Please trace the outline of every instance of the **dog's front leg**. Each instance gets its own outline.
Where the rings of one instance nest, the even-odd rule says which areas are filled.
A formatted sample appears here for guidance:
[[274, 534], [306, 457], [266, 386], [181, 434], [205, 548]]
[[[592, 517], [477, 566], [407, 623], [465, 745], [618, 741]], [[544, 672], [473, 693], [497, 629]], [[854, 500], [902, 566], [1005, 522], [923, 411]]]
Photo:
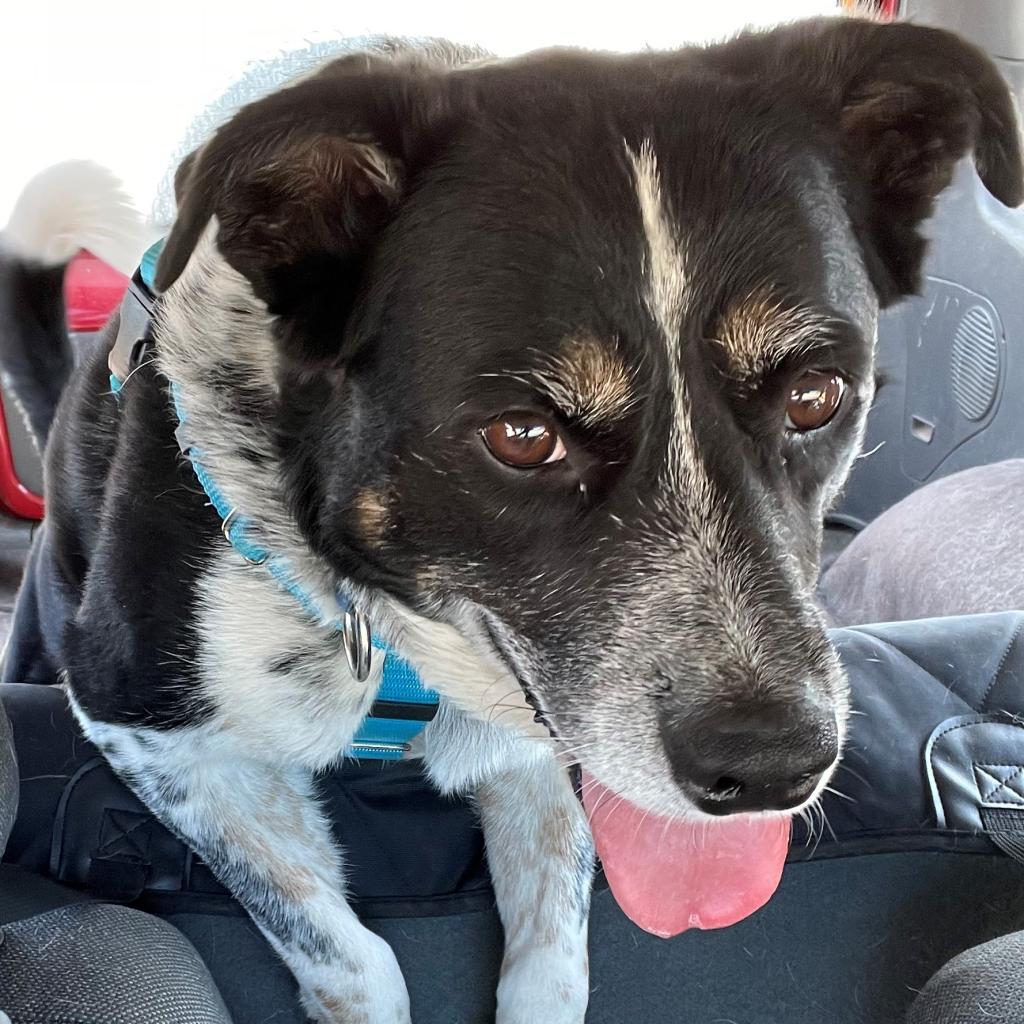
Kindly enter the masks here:
[[341, 853], [331, 836], [307, 770], [279, 767], [225, 731], [206, 726], [159, 730], [93, 722], [79, 711], [78, 716], [88, 737], [101, 748], [116, 771], [156, 816], [204, 859], [214, 873], [246, 909], [296, 977], [306, 1011], [320, 1024], [410, 1024], [409, 1000], [397, 961], [386, 943], [363, 926], [345, 900]]
[[477, 796], [498, 908], [505, 930], [505, 950], [498, 992], [497, 1024], [532, 1024], [538, 1020], [552, 1024], [583, 1024], [589, 994], [587, 940], [590, 893], [594, 855], [589, 827], [564, 769], [549, 755], [509, 769], [479, 785]]
[[[590, 829], [567, 773], [545, 741], [516, 738], [502, 728], [447, 714], [431, 725], [427, 759], [433, 778], [445, 789], [471, 788], [476, 794], [497, 905], [505, 933], [505, 949], [499, 985], [496, 1024], [583, 1024], [589, 995], [587, 933], [594, 854]], [[474, 764], [474, 755], [485, 750], [484, 763]]]

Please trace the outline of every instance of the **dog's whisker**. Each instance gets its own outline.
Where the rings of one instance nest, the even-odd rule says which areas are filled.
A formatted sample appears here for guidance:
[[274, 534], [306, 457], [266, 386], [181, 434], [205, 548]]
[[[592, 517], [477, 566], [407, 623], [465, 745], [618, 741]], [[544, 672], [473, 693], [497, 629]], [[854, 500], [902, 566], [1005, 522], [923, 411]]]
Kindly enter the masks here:
[[812, 805], [813, 811], [813, 815], [817, 818], [818, 822], [817, 834], [810, 855], [813, 858], [816, 853], [824, 834], [824, 815], [819, 802], [817, 801]]
[[871, 788], [870, 781], [854, 769], [845, 761], [840, 761], [836, 766], [836, 771], [844, 771], [853, 776], [859, 782], [866, 787]]
[[852, 803], [856, 803], [858, 801], [853, 797], [844, 793], [833, 787], [827, 785], [823, 788], [823, 792], [827, 792], [837, 797]]
[[823, 823], [828, 829], [832, 838], [833, 842], [838, 842], [838, 838], [828, 818], [827, 813], [823, 807], [821, 807], [821, 812]]

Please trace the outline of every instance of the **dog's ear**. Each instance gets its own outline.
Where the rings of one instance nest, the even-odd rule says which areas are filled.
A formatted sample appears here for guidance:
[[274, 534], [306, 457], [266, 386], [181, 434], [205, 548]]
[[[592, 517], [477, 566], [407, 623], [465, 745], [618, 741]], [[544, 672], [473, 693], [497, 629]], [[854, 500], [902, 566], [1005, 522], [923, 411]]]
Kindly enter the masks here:
[[179, 209], [184, 205], [189, 177], [195, 164], [196, 158], [201, 150], [197, 149], [192, 151], [183, 158], [175, 171], [173, 185], [174, 185], [175, 201]]
[[842, 161], [849, 170], [851, 212], [868, 255], [871, 274], [883, 304], [917, 290], [926, 243], [919, 233], [920, 223], [931, 214], [936, 197], [950, 182], [956, 162], [971, 151], [979, 174], [989, 191], [1004, 204], [1018, 206], [1024, 194], [1019, 127], [1011, 92], [993, 62], [981, 50], [951, 32], [905, 23], [883, 23], [851, 18], [828, 18], [780, 29], [770, 56], [763, 50], [760, 71], [794, 89], [796, 102], [818, 112], [826, 132], [837, 132]]
[[439, 74], [427, 66], [362, 55], [338, 60], [316, 75], [242, 109], [201, 148], [182, 161], [174, 181], [180, 210], [160, 256], [155, 284], [161, 293], [176, 282], [212, 218], [217, 220], [216, 246], [227, 262], [248, 280], [276, 319], [276, 330], [286, 353], [297, 358], [317, 360], [332, 357], [340, 339], [340, 325], [351, 302], [363, 261], [402, 193], [409, 166], [422, 154], [425, 139], [436, 141], [444, 113]]
[[1019, 128], [1011, 92], [993, 62], [979, 49], [951, 33], [908, 24], [884, 24], [847, 23], [851, 39], [839, 46], [849, 77], [838, 114], [844, 150], [867, 188], [866, 231], [889, 278], [879, 290], [884, 302], [918, 290], [926, 244], [918, 227], [931, 213], [937, 196], [949, 184], [957, 161], [971, 151], [978, 172], [987, 189], [1000, 201], [1013, 207], [1021, 203], [1023, 182]]

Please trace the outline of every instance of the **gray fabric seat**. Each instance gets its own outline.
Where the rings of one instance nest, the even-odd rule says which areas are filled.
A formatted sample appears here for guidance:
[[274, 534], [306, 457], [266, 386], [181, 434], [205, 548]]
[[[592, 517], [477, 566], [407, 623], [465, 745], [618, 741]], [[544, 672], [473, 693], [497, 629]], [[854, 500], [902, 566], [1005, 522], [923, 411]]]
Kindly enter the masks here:
[[[232, 1024], [212, 978], [195, 949], [173, 926], [140, 911], [94, 902], [69, 889], [5, 865], [0, 874], [0, 1022], [16, 1024]], [[5, 846], [17, 810], [18, 778], [9, 720], [0, 701], [0, 853]]]
[[1016, 932], [968, 949], [941, 968], [924, 988], [908, 1013], [907, 1024], [1020, 1024], [1024, 1016], [1024, 932]]
[[5, 848], [16, 816], [18, 806], [19, 790], [16, 755], [10, 722], [0, 700], [0, 853]]
[[849, 543], [822, 576], [819, 592], [834, 625], [853, 625], [993, 612], [1024, 607], [1024, 574], [1020, 571], [1024, 537], [1024, 519], [1019, 513], [1024, 494], [1024, 459], [1012, 459], [968, 469], [934, 481], [916, 491], [883, 513]]
[[0, 1006], [15, 1024], [222, 1024], [230, 1020], [207, 969], [191, 944], [173, 926], [142, 912], [123, 907], [87, 902], [60, 908], [5, 926], [0, 951]]

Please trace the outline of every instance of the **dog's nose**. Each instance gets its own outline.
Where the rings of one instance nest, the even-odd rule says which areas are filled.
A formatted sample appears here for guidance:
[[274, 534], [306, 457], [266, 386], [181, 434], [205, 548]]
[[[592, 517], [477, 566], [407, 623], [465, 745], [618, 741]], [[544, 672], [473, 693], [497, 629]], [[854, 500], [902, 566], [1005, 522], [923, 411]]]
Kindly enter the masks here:
[[832, 710], [809, 698], [792, 702], [765, 702], [711, 709], [685, 718], [672, 725], [662, 723], [662, 738], [678, 785], [703, 812], [716, 815], [795, 808], [808, 798], [837, 758], [839, 750], [838, 726]]

